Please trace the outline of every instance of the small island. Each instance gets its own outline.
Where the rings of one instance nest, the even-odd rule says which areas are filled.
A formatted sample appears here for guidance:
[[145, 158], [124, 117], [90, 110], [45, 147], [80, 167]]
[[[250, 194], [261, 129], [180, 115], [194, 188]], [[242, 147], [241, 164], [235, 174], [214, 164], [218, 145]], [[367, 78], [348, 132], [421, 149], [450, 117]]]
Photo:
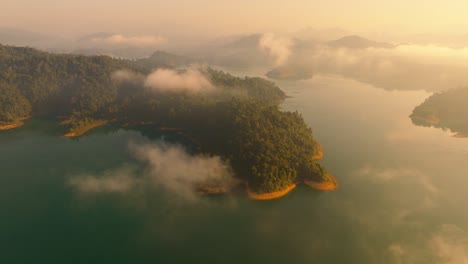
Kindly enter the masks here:
[[[29, 48], [13, 47], [0, 45], [0, 65], [8, 70], [0, 71], [0, 128], [11, 129], [20, 126], [25, 118], [36, 117], [56, 118], [65, 128], [64, 137], [78, 137], [97, 127], [110, 123], [123, 127], [145, 124], [157, 124], [160, 131], [167, 129], [179, 132], [197, 144], [193, 155], [219, 156], [232, 171], [236, 178], [234, 182], [219, 178], [193, 185], [195, 191], [201, 194], [219, 194], [229, 192], [237, 186], [245, 186], [248, 197], [258, 200], [270, 200], [284, 196], [300, 184], [322, 191], [335, 190], [339, 184], [318, 162], [323, 156], [323, 149], [314, 138], [310, 127], [306, 125], [300, 113], [281, 111], [279, 105], [287, 96], [274, 82], [258, 77], [236, 77], [222, 71], [206, 67], [193, 68], [168, 66], [162, 72], [176, 79], [187, 74], [192, 79], [201, 80], [195, 90], [180, 89], [171, 83], [171, 89], [161, 89], [161, 84], [148, 85], [149, 76], [162, 66], [154, 55], [152, 59], [134, 60], [115, 59], [105, 56], [87, 56], [52, 54]], [[164, 57], [167, 61], [171, 55], [164, 52]], [[210, 89], [203, 90], [203, 85]], [[172, 60], [176, 65], [178, 60]], [[187, 82], [181, 82], [182, 87]]]
[[421, 126], [434, 127], [444, 129], [449, 129], [456, 134], [453, 136], [460, 138], [468, 137], [468, 88], [459, 88], [433, 94], [420, 105], [415, 108], [410, 116], [414, 124]]

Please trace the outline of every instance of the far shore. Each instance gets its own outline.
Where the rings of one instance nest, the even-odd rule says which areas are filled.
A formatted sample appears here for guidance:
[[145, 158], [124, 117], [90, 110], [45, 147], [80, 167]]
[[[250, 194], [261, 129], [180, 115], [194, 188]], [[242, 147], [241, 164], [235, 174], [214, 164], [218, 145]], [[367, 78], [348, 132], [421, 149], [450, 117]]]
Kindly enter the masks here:
[[22, 118], [15, 120], [17, 121], [9, 122], [0, 122], [0, 131], [4, 130], [8, 130], [20, 127], [24, 125], [24, 121], [32, 117], [30, 116]]
[[24, 123], [23, 121], [15, 121], [17, 122], [5, 123], [0, 123], [0, 130], [8, 130], [20, 127], [25, 124]]
[[295, 188], [296, 188], [297, 185], [296, 184], [292, 184], [292, 185], [283, 190], [274, 192], [264, 193], [259, 194], [252, 191], [247, 187], [247, 193], [249, 198], [255, 200], [271, 200], [280, 198], [286, 195]]
[[70, 137], [68, 138], [74, 137], [78, 137], [97, 127], [102, 126], [108, 123], [110, 121], [104, 120], [98, 120], [96, 121], [91, 123], [82, 128], [76, 130], [72, 130], [64, 135], [66, 137]]
[[339, 186], [338, 182], [335, 177], [331, 176], [333, 175], [328, 174], [327, 176], [328, 180], [320, 182], [318, 181], [306, 180], [305, 179], [304, 184], [315, 190], [322, 191], [331, 191], [336, 190]]

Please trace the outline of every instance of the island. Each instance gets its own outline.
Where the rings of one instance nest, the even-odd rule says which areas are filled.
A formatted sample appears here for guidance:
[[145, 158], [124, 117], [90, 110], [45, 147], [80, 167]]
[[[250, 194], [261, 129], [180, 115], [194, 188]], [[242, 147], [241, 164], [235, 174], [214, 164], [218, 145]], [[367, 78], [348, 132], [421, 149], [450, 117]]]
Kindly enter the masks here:
[[421, 126], [434, 127], [444, 129], [449, 129], [454, 133], [454, 137], [465, 138], [463, 137], [468, 137], [468, 87], [453, 89], [442, 92], [435, 93], [428, 98], [420, 105], [415, 108], [410, 116], [414, 124]]
[[[148, 81], [154, 71], [162, 68], [154, 55], [152, 59], [134, 60], [117, 59], [105, 56], [87, 56], [64, 54], [53, 54], [29, 48], [0, 45], [0, 121], [3, 128], [17, 128], [24, 118], [33, 117], [56, 118], [67, 130], [64, 135], [68, 137], [82, 136], [91, 129], [110, 123], [125, 126], [133, 124], [156, 124], [161, 128], [169, 128], [180, 131], [197, 144], [196, 154], [220, 156], [236, 176], [236, 182], [226, 182], [222, 179], [194, 184], [194, 189], [203, 194], [216, 194], [228, 192], [240, 184], [244, 186], [249, 198], [261, 200], [268, 200], [282, 197], [300, 184], [319, 190], [335, 190], [339, 184], [318, 161], [323, 155], [322, 148], [314, 138], [310, 127], [306, 125], [300, 113], [279, 110], [279, 104], [287, 96], [274, 82], [258, 77], [236, 77], [222, 71], [206, 67], [187, 67], [165, 66], [163, 73], [172, 80], [180, 75], [190, 76], [191, 80], [201, 77], [209, 83], [201, 82], [196, 90], [183, 90], [171, 83], [171, 89], [157, 89], [148, 86]], [[200, 85], [210, 86], [205, 93]], [[164, 57], [167, 61], [170, 54], [165, 53]], [[186, 81], [176, 85], [184, 86]]]

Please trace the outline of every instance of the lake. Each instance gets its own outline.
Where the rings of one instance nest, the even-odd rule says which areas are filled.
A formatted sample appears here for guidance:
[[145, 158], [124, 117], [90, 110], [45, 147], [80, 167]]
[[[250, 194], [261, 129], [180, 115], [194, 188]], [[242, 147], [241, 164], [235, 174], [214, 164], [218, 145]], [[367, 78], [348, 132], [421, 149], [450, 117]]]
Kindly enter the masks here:
[[186, 199], [160, 186], [141, 188], [137, 191], [83, 193], [72, 186], [69, 180], [86, 175], [109, 175], [127, 167], [135, 175], [142, 169], [128, 144], [147, 144], [151, 141], [183, 142], [183, 137], [174, 133], [153, 132], [150, 139], [136, 131], [101, 127], [78, 139], [68, 139], [60, 136], [61, 129], [51, 121], [32, 119], [19, 129], [0, 132], [0, 263], [303, 263], [468, 263], [468, 205], [465, 201], [468, 191], [468, 139], [454, 138], [450, 131], [414, 126], [409, 118], [412, 110], [431, 94], [423, 91], [388, 91], [355, 81], [329, 76], [315, 76], [312, 80], [293, 82], [279, 82], [280, 87], [290, 96], [280, 107], [285, 110], [299, 111], [313, 129], [314, 135], [324, 148], [325, 155], [322, 164], [340, 181], [340, 189], [327, 193], [316, 192], [301, 186], [282, 199], [264, 202], [250, 200], [239, 194]]

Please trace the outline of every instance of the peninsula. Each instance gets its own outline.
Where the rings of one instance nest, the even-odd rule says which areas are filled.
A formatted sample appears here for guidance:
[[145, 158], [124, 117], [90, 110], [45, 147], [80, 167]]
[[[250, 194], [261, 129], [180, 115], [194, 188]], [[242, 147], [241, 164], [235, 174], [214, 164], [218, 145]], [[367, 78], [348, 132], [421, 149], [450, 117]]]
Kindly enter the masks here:
[[[307, 126], [300, 113], [280, 111], [278, 104], [287, 96], [276, 84], [266, 79], [255, 77], [236, 77], [222, 71], [204, 67], [188, 67], [178, 68], [174, 64], [163, 69], [155, 60], [128, 60], [116, 59], [105, 56], [83, 56], [48, 53], [29, 48], [0, 46], [0, 126], [5, 129], [19, 126], [25, 117], [61, 117], [62, 124], [68, 128], [67, 137], [81, 136], [91, 129], [112, 122], [124, 124], [140, 124], [149, 123], [181, 130], [199, 145], [198, 154], [220, 156], [231, 167], [239, 182], [246, 184], [249, 197], [262, 200], [278, 198], [288, 193], [298, 184], [304, 183], [317, 190], [332, 190], [338, 186], [336, 180], [320, 165], [319, 160], [323, 155], [321, 147], [314, 139], [311, 128]], [[220, 193], [230, 190], [230, 185], [202, 183], [193, 187], [203, 193]], [[170, 79], [169, 83], [161, 82]]]
[[433, 94], [420, 105], [415, 108], [410, 116], [415, 125], [433, 127], [444, 129], [449, 129], [456, 134], [453, 135], [460, 138], [468, 136], [468, 88], [459, 88]]

